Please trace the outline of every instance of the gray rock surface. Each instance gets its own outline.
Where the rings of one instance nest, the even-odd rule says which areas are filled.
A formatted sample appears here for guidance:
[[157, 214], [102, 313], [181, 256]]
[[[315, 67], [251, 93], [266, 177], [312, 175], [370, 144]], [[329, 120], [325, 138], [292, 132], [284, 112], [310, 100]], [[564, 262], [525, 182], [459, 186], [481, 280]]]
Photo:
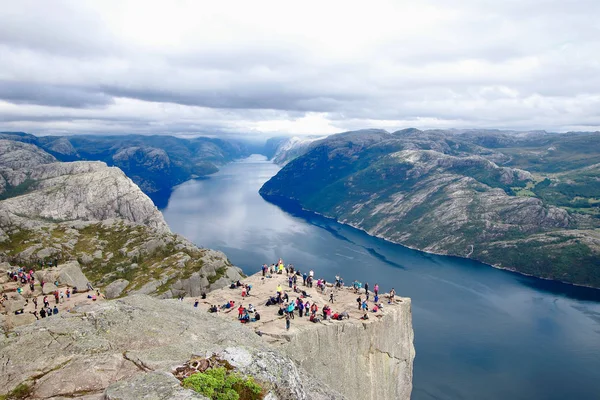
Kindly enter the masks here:
[[75, 162], [71, 163], [56, 163], [37, 166], [31, 171], [30, 178], [36, 181], [36, 190], [20, 196], [7, 199], [0, 203], [1, 209], [13, 214], [18, 214], [27, 209], [29, 218], [41, 218], [54, 221], [76, 220], [99, 221], [114, 218], [120, 218], [133, 222], [146, 225], [163, 232], [169, 231], [162, 215], [147, 196], [120, 170], [100, 162]]
[[106, 398], [124, 399], [135, 393], [137, 398], [161, 398], [152, 393], [173, 394], [174, 398], [198, 398], [176, 389], [172, 379], [153, 374], [149, 378], [142, 375], [155, 372], [163, 374], [172, 372], [176, 366], [181, 365], [193, 355], [208, 355], [217, 354], [230, 360], [241, 373], [251, 375], [263, 382], [280, 399], [310, 399], [327, 400], [344, 398], [306, 371], [298, 367], [288, 358], [267, 344], [251, 330], [238, 323], [228, 321], [173, 300], [159, 300], [146, 296], [134, 296], [76, 308], [71, 312], [38, 321], [33, 325], [17, 328], [14, 335], [0, 338], [0, 388], [7, 393], [23, 382], [32, 386], [33, 398], [75, 397], [81, 394], [94, 395], [105, 393]]
[[284, 352], [301, 366], [330, 385], [334, 389], [352, 399], [360, 400], [383, 399], [410, 399], [412, 390], [413, 364], [415, 353], [410, 300], [407, 299], [395, 306], [385, 308], [385, 315], [376, 323], [356, 323], [356, 321], [342, 321], [331, 324], [324, 324], [316, 329], [303, 329], [294, 334], [287, 335], [287, 341], [281, 345]]
[[190, 390], [184, 389], [178, 379], [169, 373], [161, 372], [147, 372], [149, 373], [139, 374], [128, 380], [119, 381], [109, 386], [104, 393], [104, 400], [128, 400], [133, 399], [156, 400], [208, 400], [207, 398]]
[[81, 291], [87, 290], [87, 284], [89, 281], [83, 273], [79, 264], [77, 261], [70, 261], [64, 264], [60, 264], [56, 267], [48, 268], [36, 271], [35, 273], [37, 281], [41, 282], [42, 280], [46, 283], [43, 288], [44, 294], [52, 293], [55, 289], [54, 281], [58, 281], [60, 285], [66, 285], [70, 287], [76, 287]]
[[124, 279], [117, 279], [104, 288], [104, 294], [107, 299], [113, 299], [118, 297], [122, 294], [125, 289], [129, 284], [129, 281]]

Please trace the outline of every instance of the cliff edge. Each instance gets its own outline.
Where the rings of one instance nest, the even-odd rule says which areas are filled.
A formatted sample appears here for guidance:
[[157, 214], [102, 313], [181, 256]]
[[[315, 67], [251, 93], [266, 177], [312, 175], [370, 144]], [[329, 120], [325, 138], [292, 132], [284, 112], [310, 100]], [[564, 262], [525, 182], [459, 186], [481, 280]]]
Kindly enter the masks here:
[[[247, 307], [252, 303], [260, 314], [260, 320], [250, 322], [246, 325], [261, 335], [264, 340], [276, 347], [302, 367], [350, 399], [362, 400], [373, 399], [410, 399], [412, 389], [413, 363], [415, 355], [410, 298], [397, 297], [391, 305], [386, 300], [381, 301], [383, 308], [377, 312], [368, 311], [369, 320], [360, 319], [365, 313], [358, 310], [356, 299], [360, 296], [365, 299], [364, 291], [357, 293], [350, 287], [336, 288], [330, 285], [322, 292], [315, 287], [303, 286], [300, 277], [297, 294], [288, 285], [288, 276], [275, 274], [265, 278], [257, 274], [244, 279], [243, 283], [251, 285], [250, 296], [242, 296], [242, 288], [225, 288], [211, 292], [200, 305], [200, 309], [208, 309], [211, 304], [221, 305], [232, 300], [236, 303], [233, 311], [224, 310], [217, 313], [226, 319], [237, 320], [239, 306]], [[285, 325], [285, 317], [279, 314], [279, 305], [265, 306], [266, 302], [271, 296], [275, 296], [278, 284], [291, 301], [295, 301], [303, 290], [308, 294], [301, 300], [317, 304], [319, 308], [317, 315], [322, 320], [317, 323], [310, 322], [306, 315], [301, 318], [296, 310], [288, 331]], [[333, 313], [347, 313], [349, 318], [338, 320], [323, 320], [322, 307], [329, 304]], [[375, 304], [371, 293], [368, 310]], [[334, 303], [329, 302], [331, 292], [334, 296]], [[380, 294], [381, 300], [386, 299], [387, 294]]]

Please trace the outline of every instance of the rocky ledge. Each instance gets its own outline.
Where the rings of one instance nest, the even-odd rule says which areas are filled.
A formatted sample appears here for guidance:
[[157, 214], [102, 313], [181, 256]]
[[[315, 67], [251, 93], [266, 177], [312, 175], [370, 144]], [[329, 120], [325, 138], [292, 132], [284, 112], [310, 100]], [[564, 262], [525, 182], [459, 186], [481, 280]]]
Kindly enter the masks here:
[[24, 394], [31, 399], [56, 399], [79, 398], [90, 400], [111, 399], [200, 399], [205, 398], [182, 387], [173, 375], [174, 370], [195, 355], [208, 357], [215, 354], [237, 368], [241, 373], [252, 376], [264, 383], [269, 392], [268, 399], [313, 399], [318, 400], [343, 399], [343, 396], [330, 389], [313, 374], [296, 365], [290, 358], [268, 344], [246, 327], [236, 322], [230, 322], [184, 303], [173, 300], [161, 300], [141, 295], [77, 307], [69, 312], [38, 321], [32, 325], [18, 328], [6, 337], [0, 338], [0, 391], [10, 396], [16, 393]]
[[[285, 317], [280, 315], [278, 305], [265, 306], [267, 299], [275, 294], [279, 284], [292, 302], [302, 295], [288, 287], [288, 276], [276, 274], [263, 279], [260, 273], [244, 279], [243, 283], [251, 285], [250, 296], [242, 296], [242, 288], [225, 288], [209, 293], [206, 300], [200, 301], [199, 308], [207, 311], [211, 305], [222, 305], [233, 299], [235, 303], [234, 309], [222, 310], [216, 314], [225, 319], [237, 321], [239, 306], [247, 307], [252, 303], [260, 315], [260, 320], [247, 323], [247, 327], [260, 334], [264, 340], [279, 349], [301, 366], [350, 399], [362, 400], [373, 399], [410, 399], [412, 389], [413, 363], [415, 355], [410, 298], [398, 297], [392, 305], [387, 302], [387, 294], [380, 294], [383, 308], [376, 313], [368, 311], [369, 320], [360, 319], [365, 313], [358, 310], [356, 299], [359, 295], [364, 299], [364, 289], [358, 294], [351, 287], [337, 288], [329, 285], [324, 292], [303, 285], [300, 277], [298, 288], [311, 296], [302, 300], [317, 304], [319, 308], [318, 316], [322, 318], [321, 311], [324, 305], [329, 305], [334, 313], [347, 313], [349, 318], [341, 320], [322, 320], [317, 323], [310, 322], [307, 316], [300, 318], [297, 311], [290, 328], [286, 330]], [[334, 303], [329, 302], [330, 293], [334, 293]], [[369, 310], [374, 305], [372, 292]], [[193, 303], [196, 299], [187, 299], [186, 302]]]

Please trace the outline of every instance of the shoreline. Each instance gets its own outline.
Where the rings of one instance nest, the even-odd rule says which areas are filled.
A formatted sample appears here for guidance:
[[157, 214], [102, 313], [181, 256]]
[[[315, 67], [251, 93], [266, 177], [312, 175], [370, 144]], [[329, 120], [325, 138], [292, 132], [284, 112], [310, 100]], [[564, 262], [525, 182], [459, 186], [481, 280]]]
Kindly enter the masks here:
[[[276, 195], [267, 195], [259, 192], [259, 195], [266, 201], [280, 208], [284, 211], [294, 215], [293, 210], [298, 208], [301, 212], [314, 215], [342, 225], [347, 226], [362, 232], [371, 237], [383, 240], [392, 244], [401, 246], [405, 248], [427, 254], [448, 257], [454, 257], [466, 260], [475, 261], [492, 268], [513, 273], [521, 276], [538, 279], [548, 282], [563, 284], [578, 288], [588, 289], [600, 292], [600, 287], [597, 287], [558, 280], [534, 275], [522, 272], [510, 267], [505, 267], [476, 259], [453, 254], [441, 253], [425, 250], [412, 246], [397, 242], [380, 235], [374, 235], [362, 228], [351, 223], [340, 221], [335, 218], [327, 216], [318, 212], [306, 209], [295, 199]], [[283, 200], [282, 204], [276, 200], [278, 199]]]

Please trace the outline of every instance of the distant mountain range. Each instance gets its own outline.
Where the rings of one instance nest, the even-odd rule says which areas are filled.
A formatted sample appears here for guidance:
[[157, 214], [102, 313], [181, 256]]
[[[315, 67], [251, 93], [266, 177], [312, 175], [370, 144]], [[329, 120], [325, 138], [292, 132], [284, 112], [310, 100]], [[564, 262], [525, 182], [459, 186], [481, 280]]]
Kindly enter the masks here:
[[100, 136], [85, 135], [75, 136], [48, 136], [40, 137], [20, 132], [0, 132], [0, 139], [12, 140], [36, 145], [60, 161], [102, 161], [111, 166], [116, 166], [123, 170], [155, 203], [160, 208], [165, 207], [171, 190], [174, 186], [193, 178], [204, 177], [217, 171], [219, 166], [238, 158], [247, 156], [252, 152], [243, 142], [202, 137], [190, 139], [184, 139], [171, 136], [146, 136], [142, 135]]
[[342, 133], [279, 152], [279, 160], [287, 165], [261, 188], [260, 195], [274, 202], [293, 201], [305, 208], [364, 230], [370, 234], [425, 251], [472, 258], [497, 266], [536, 276], [600, 288], [600, 132], [584, 132], [554, 134], [541, 131], [513, 132], [486, 130], [428, 130], [407, 129], [391, 133], [381, 130], [366, 130]]

